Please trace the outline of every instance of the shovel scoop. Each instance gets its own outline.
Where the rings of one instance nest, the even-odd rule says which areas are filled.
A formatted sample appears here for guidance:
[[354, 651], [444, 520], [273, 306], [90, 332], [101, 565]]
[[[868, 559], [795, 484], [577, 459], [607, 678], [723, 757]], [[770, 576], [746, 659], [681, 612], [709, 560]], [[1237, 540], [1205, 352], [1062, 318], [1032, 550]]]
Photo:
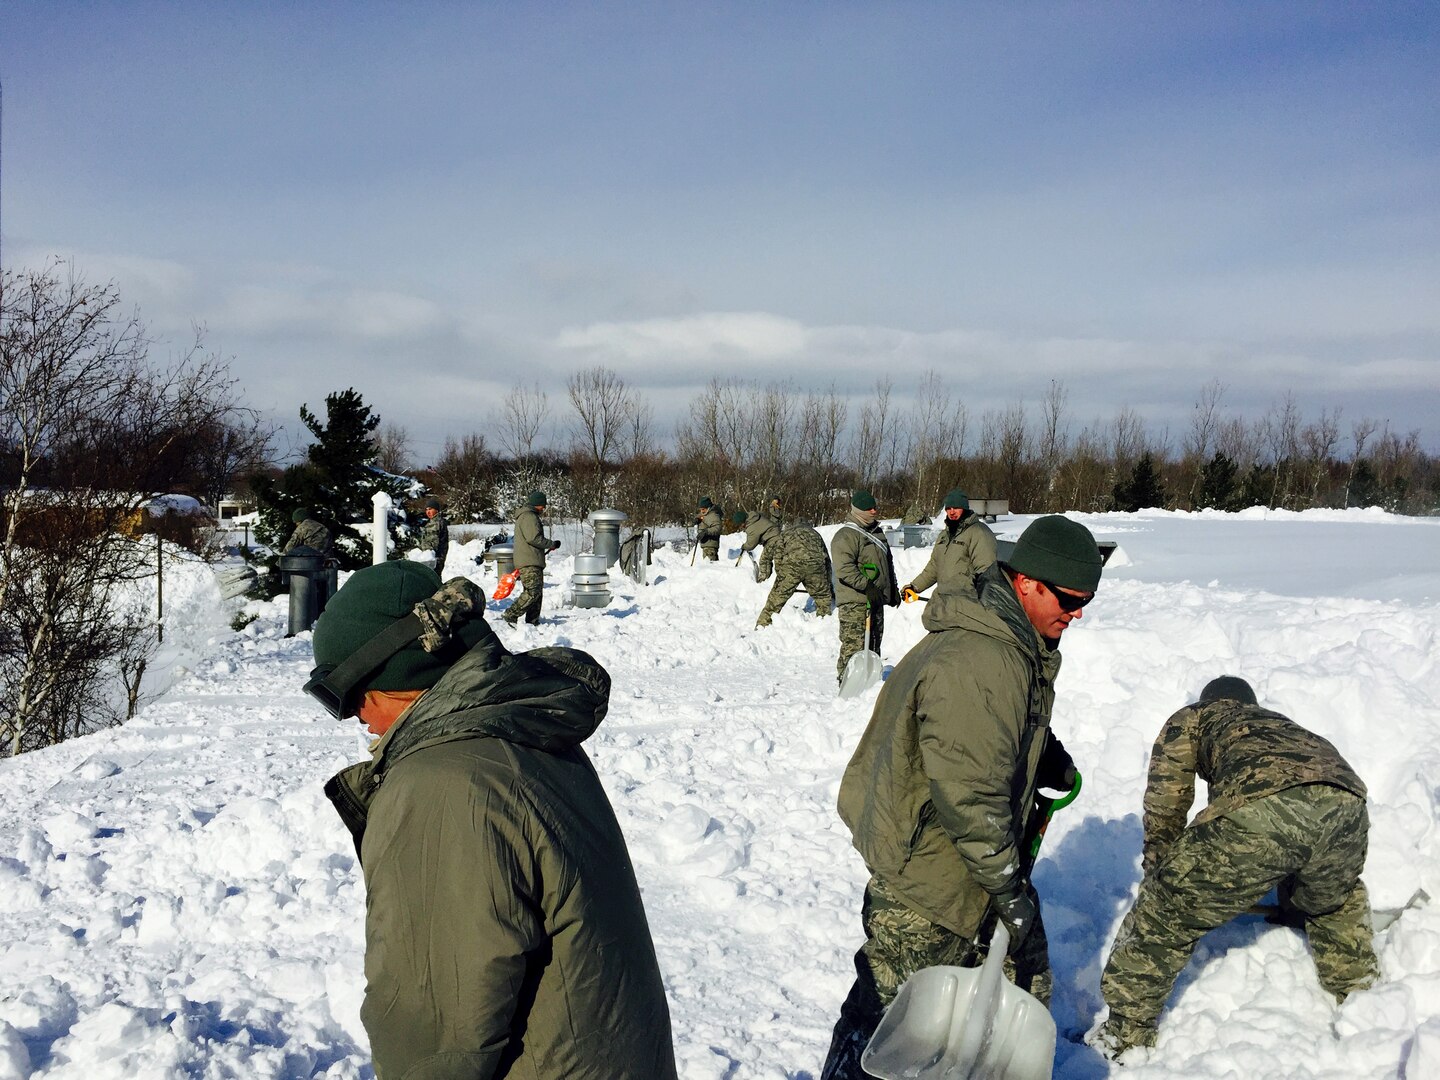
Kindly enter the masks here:
[[1035, 997], [1013, 985], [1004, 977], [1003, 964], [1010, 938], [1004, 926], [997, 924], [985, 961], [980, 968], [938, 966], [921, 969], [907, 980], [886, 1012], [861, 1058], [862, 1069], [881, 1080], [1049, 1080], [1052, 1074], [1057, 1028], [1047, 1009]]

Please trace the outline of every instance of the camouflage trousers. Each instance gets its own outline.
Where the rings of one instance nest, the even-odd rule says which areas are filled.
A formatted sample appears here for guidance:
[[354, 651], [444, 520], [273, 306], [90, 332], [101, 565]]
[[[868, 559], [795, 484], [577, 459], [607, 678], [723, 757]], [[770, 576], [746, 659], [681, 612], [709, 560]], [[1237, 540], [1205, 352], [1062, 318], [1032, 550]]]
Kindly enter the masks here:
[[718, 561], [719, 540], [706, 540], [699, 543], [700, 551], [704, 559], [708, 561]]
[[519, 580], [524, 590], [519, 600], [513, 602], [503, 617], [511, 626], [516, 625], [522, 616], [532, 625], [539, 623], [543, 598], [543, 569], [539, 567], [522, 567], [517, 570]]
[[1136, 903], [1124, 920], [1102, 977], [1101, 992], [1112, 1013], [1107, 1025], [1123, 1048], [1154, 1043], [1155, 1024], [1175, 981], [1202, 935], [1244, 912], [1277, 886], [1281, 906], [1302, 919], [1322, 985], [1339, 1000], [1378, 978], [1368, 894], [1359, 876], [1365, 862], [1369, 823], [1364, 800], [1342, 789], [1322, 783], [1290, 788], [1245, 805], [1227, 815], [1186, 829], [1142, 883]]
[[776, 578], [756, 625], [761, 627], [771, 625], [773, 616], [781, 610], [802, 584], [814, 601], [817, 615], [824, 617], [829, 615], [832, 607], [830, 578], [826, 561], [795, 566], [776, 562]]
[[878, 653], [883, 635], [884, 621], [884, 607], [869, 609], [866, 603], [846, 603], [838, 605], [840, 652], [837, 667], [837, 678], [843, 680], [847, 664], [854, 654], [867, 648], [865, 628], [867, 610], [869, 610], [871, 622], [869, 647]]
[[[862, 905], [862, 923], [867, 939], [855, 956], [857, 977], [842, 1008], [819, 1080], [864, 1080], [867, 1075], [860, 1067], [860, 1058], [883, 1015], [906, 980], [922, 968], [940, 965], [975, 967], [983, 961], [986, 949], [946, 928], [933, 923], [904, 904], [877, 877], [870, 878]], [[1005, 958], [1006, 976], [1048, 1006], [1052, 983], [1043, 921], [1038, 917], [1021, 950], [1014, 958]]]

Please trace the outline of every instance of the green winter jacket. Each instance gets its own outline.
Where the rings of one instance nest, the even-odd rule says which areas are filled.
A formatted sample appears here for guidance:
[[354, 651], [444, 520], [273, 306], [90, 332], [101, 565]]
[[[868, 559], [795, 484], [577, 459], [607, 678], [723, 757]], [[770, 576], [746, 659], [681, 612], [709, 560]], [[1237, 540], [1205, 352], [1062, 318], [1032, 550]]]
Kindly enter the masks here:
[[545, 533], [543, 522], [534, 508], [527, 506], [518, 510], [514, 524], [514, 565], [516, 569], [527, 567], [544, 567], [551, 543]]
[[[886, 606], [899, 604], [900, 594], [895, 576], [892, 553], [879, 523], [864, 528], [851, 515], [832, 536], [830, 552], [836, 581], [835, 598], [838, 605], [867, 603], [865, 588], [866, 582], [875, 581], [881, 588]], [[875, 568], [873, 574], [867, 572], [866, 566]]]
[[712, 506], [704, 510], [697, 518], [697, 543], [718, 542], [722, 537], [724, 530], [722, 514], [718, 509]]
[[1153, 747], [1144, 802], [1144, 866], [1154, 866], [1183, 831], [1194, 799], [1196, 775], [1207, 783], [1208, 805], [1195, 819], [1194, 825], [1228, 814], [1250, 802], [1299, 785], [1322, 783], [1342, 788], [1364, 799], [1367, 789], [1356, 773], [1329, 741], [1276, 712], [1230, 699], [1182, 707], [1166, 721]]
[[549, 647], [513, 656], [490, 633], [407, 711], [374, 747], [372, 761], [349, 767], [325, 787], [356, 839], [367, 890], [364, 1020], [379, 1080], [490, 1080], [496, 1078], [611, 1080], [676, 1077], [667, 1004], [636, 880], [621, 831], [582, 743], [607, 712], [609, 676], [592, 658], [576, 650]]
[[957, 587], [974, 592], [974, 579], [996, 562], [996, 540], [993, 531], [973, 513], [968, 513], [957, 523], [947, 521], [932, 550], [931, 556], [922, 572], [906, 587], [920, 593], [938, 583], [941, 590]]
[[767, 516], [750, 511], [745, 524], [745, 538], [742, 544], [742, 552], [752, 552], [755, 548], [764, 546], [780, 535], [780, 526]]
[[961, 591], [940, 592], [928, 604], [921, 620], [930, 633], [910, 650], [883, 685], [869, 724], [845, 772], [837, 807], [870, 871], [914, 911], [964, 937], [975, 937], [992, 895], [1007, 890], [1024, 871], [1019, 847], [1035, 793], [1037, 768], [1046, 742], [1060, 655], [1046, 646], [1025, 617], [1007, 579], [986, 588], [983, 602]]

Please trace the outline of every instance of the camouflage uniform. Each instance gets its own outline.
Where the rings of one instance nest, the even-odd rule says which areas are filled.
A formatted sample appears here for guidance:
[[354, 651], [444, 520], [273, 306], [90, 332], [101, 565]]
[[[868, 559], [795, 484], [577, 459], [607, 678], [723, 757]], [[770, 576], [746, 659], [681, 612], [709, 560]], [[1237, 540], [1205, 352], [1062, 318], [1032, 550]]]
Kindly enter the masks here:
[[287, 554], [297, 547], [308, 547], [327, 555], [332, 545], [332, 533], [326, 526], [311, 516], [299, 523], [282, 549], [282, 554]]
[[442, 574], [448, 551], [448, 525], [443, 512], [437, 512], [434, 516], [427, 519], [420, 532], [418, 549], [424, 551], [433, 551], [435, 555], [435, 571]]
[[783, 531], [774, 532], [765, 544], [755, 572], [756, 582], [764, 582], [774, 569], [776, 580], [756, 623], [761, 627], [770, 625], [774, 614], [778, 613], [802, 583], [814, 602], [818, 616], [828, 616], [831, 611], [831, 579], [829, 558], [823, 540], [814, 528], [797, 524]]
[[[831, 554], [837, 586], [836, 599], [839, 617], [840, 654], [837, 664], [837, 678], [843, 680], [847, 664], [855, 653], [871, 647], [878, 653], [883, 636], [885, 605], [895, 605], [899, 600], [892, 555], [882, 529], [877, 525], [864, 526], [853, 514], [836, 532], [831, 542]], [[866, 586], [872, 583], [880, 588], [883, 599], [880, 605], [871, 605], [867, 599]], [[870, 641], [866, 641], [865, 629], [867, 609], [870, 617]]]
[[718, 561], [719, 542], [723, 533], [722, 517], [718, 509], [712, 506], [704, 509], [698, 519], [697, 542], [704, 559], [708, 561]]
[[[1360, 879], [1369, 837], [1364, 785], [1333, 745], [1278, 713], [1238, 701], [1219, 700], [1185, 707], [1168, 719], [1153, 750], [1145, 802], [1145, 875], [1134, 907], [1124, 920], [1102, 978], [1102, 993], [1112, 1013], [1100, 1035], [1112, 1053], [1154, 1042], [1157, 1017], [1200, 936], [1245, 911], [1278, 885], [1281, 905], [1302, 920], [1323, 986], [1339, 1000], [1377, 978], [1368, 895]], [[1186, 827], [1197, 774], [1209, 784], [1210, 804]]]

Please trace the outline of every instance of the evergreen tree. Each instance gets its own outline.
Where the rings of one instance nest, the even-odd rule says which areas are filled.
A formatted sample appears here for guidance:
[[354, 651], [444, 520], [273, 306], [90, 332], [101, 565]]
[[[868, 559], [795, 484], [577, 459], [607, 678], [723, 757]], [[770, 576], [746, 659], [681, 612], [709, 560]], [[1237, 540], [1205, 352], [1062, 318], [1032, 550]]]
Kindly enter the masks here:
[[1114, 485], [1112, 493], [1112, 510], [1132, 512], [1149, 507], [1164, 507], [1166, 498], [1164, 485], [1150, 452], [1146, 451], [1135, 464], [1128, 479]]
[[1200, 488], [1196, 503], [1196, 509], [1211, 508], [1226, 511], [1234, 511], [1242, 508], [1242, 489], [1239, 481], [1237, 464], [1223, 453], [1217, 452], [1203, 468], [1200, 479]]
[[351, 523], [368, 520], [372, 514], [372, 496], [378, 491], [387, 491], [397, 503], [411, 493], [408, 484], [372, 467], [376, 452], [372, 434], [381, 422], [354, 388], [325, 397], [326, 414], [324, 422], [304, 404], [300, 409], [300, 417], [317, 441], [308, 448], [306, 462], [287, 468], [278, 482], [261, 477], [253, 482], [260, 512], [256, 538], [276, 549], [283, 544], [293, 527], [291, 516], [296, 508], [306, 507], [335, 534], [335, 554], [343, 566], [351, 569], [370, 564], [372, 547], [369, 532], [356, 530]]

